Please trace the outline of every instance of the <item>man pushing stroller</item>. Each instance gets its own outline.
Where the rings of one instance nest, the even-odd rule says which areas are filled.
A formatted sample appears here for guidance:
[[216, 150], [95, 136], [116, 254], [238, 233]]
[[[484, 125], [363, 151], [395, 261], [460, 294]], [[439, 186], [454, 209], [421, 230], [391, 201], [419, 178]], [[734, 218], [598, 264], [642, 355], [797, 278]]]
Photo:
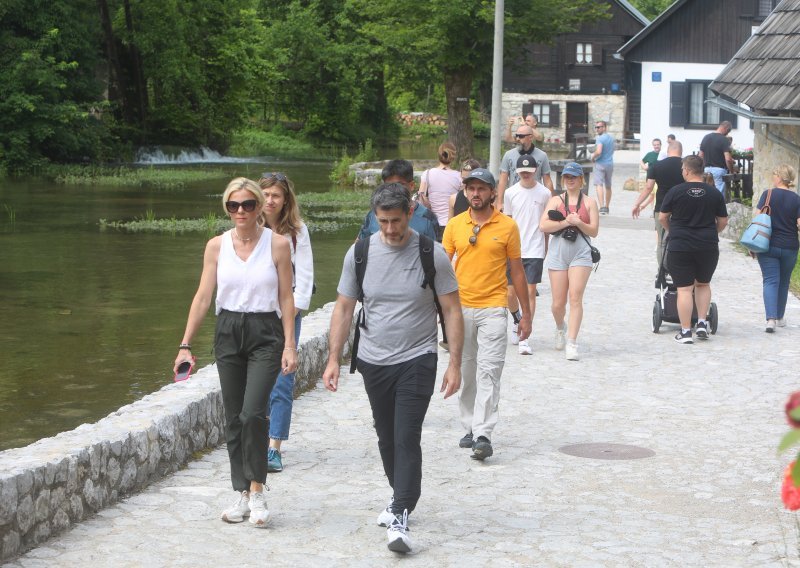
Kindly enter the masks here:
[[692, 317], [695, 301], [698, 315], [696, 330], [697, 339], [709, 339], [709, 332], [706, 318], [711, 300], [710, 282], [717, 265], [719, 254], [719, 234], [727, 224], [727, 210], [723, 195], [712, 186], [702, 182], [703, 160], [697, 156], [688, 156], [683, 159], [682, 172], [685, 183], [674, 186], [665, 197], [660, 209], [659, 220], [669, 235], [667, 265], [677, 291], [677, 306], [681, 329], [674, 338], [679, 343], [693, 344], [692, 328]]

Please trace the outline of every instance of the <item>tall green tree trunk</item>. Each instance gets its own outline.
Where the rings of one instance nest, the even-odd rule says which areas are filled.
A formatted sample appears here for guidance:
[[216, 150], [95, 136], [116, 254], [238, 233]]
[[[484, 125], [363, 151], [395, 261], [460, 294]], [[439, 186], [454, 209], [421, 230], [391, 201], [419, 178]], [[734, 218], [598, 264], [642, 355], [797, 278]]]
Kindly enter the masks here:
[[104, 35], [104, 47], [109, 68], [108, 79], [108, 97], [111, 102], [117, 105], [116, 110], [118, 115], [122, 117], [124, 121], [130, 123], [130, 113], [125, 101], [125, 79], [118, 54], [116, 48], [116, 44], [107, 0], [97, 0], [97, 3]]
[[144, 74], [141, 54], [136, 43], [136, 37], [129, 0], [124, 0], [124, 8], [126, 27], [130, 38], [129, 45], [129, 56], [132, 68], [134, 91], [132, 94], [134, 98], [132, 102], [135, 106], [137, 113], [138, 124], [142, 131], [142, 136], [145, 137], [145, 126], [149, 103]]
[[444, 71], [445, 91], [448, 115], [448, 132], [450, 141], [457, 147], [459, 162], [473, 157], [473, 130], [471, 120], [469, 100], [473, 79], [471, 70], [457, 69]]

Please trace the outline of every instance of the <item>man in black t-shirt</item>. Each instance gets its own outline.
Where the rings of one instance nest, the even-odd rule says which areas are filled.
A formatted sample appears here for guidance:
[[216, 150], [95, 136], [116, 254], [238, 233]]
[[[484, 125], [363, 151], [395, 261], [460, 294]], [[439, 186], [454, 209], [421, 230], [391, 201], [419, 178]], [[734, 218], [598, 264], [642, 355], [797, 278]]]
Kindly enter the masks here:
[[696, 332], [698, 339], [709, 339], [706, 319], [711, 299], [710, 281], [716, 268], [719, 255], [718, 234], [727, 224], [727, 211], [723, 196], [712, 186], [702, 182], [703, 162], [699, 156], [684, 157], [682, 172], [686, 183], [674, 186], [668, 193], [661, 204], [659, 218], [669, 237], [667, 248], [669, 255], [667, 261], [670, 273], [677, 290], [677, 305], [681, 328], [674, 339], [680, 343], [693, 343], [691, 327], [693, 304], [696, 303], [698, 317]]
[[716, 130], [706, 135], [701, 142], [699, 156], [704, 160], [705, 172], [712, 174], [716, 188], [722, 193], [724, 192], [724, 182], [722, 176], [733, 171], [733, 161], [731, 153], [731, 142], [728, 136], [732, 128], [732, 124], [728, 121], [722, 121]]
[[672, 187], [684, 182], [682, 171], [682, 144], [674, 140], [668, 144], [667, 158], [656, 162], [648, 168], [646, 186], [637, 199], [632, 210], [632, 218], [638, 218], [640, 211], [640, 206], [652, 192], [653, 188], [657, 187], [654, 209], [655, 229], [657, 233], [658, 241], [656, 252], [658, 265], [660, 267], [662, 262], [665, 230], [660, 222], [658, 213], [661, 209], [661, 205], [666, 195]]

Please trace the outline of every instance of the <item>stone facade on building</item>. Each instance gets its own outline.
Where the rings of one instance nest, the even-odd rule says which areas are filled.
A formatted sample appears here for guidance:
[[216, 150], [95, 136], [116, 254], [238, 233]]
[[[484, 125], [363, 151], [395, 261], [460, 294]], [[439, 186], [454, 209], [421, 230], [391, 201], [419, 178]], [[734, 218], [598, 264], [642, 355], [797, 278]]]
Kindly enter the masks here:
[[[559, 105], [559, 126], [542, 126], [538, 127], [547, 142], [563, 143], [572, 141], [565, 140], [567, 125], [567, 102], [583, 102], [588, 103], [588, 123], [590, 131], [594, 121], [605, 120], [608, 124], [608, 133], [612, 135], [616, 141], [620, 141], [624, 138], [625, 124], [625, 111], [627, 104], [627, 97], [623, 94], [570, 94], [566, 92], [549, 94], [519, 93], [503, 93], [502, 100], [502, 123], [504, 129], [509, 118], [521, 115], [522, 105], [532, 100], [540, 101], [546, 100]], [[594, 139], [594, 132], [589, 132], [590, 139]]]

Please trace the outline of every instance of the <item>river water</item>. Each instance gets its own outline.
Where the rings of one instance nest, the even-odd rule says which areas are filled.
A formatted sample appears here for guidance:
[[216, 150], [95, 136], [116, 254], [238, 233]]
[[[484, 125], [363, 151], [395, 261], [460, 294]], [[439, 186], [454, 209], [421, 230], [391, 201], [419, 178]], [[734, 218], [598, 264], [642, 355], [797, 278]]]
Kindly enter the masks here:
[[[191, 184], [179, 191], [93, 186], [50, 185], [39, 180], [0, 180], [0, 450], [17, 447], [97, 419], [172, 382], [172, 365], [185, 325], [188, 309], [199, 279], [206, 234], [131, 233], [100, 229], [98, 220], [129, 220], [142, 217], [151, 209], [156, 218], [200, 218], [211, 212], [221, 214], [220, 197], [227, 180]], [[312, 310], [334, 299], [343, 256], [357, 231], [355, 225], [334, 233], [312, 234], [317, 291], [312, 300]], [[212, 168], [257, 179], [262, 170], [287, 172], [299, 192], [328, 190], [331, 162], [265, 159], [258, 163], [214, 164]], [[382, 157], [435, 158], [436, 143], [430, 141], [379, 151]], [[211, 346], [214, 318], [209, 316], [193, 342], [200, 367], [212, 363]]]

